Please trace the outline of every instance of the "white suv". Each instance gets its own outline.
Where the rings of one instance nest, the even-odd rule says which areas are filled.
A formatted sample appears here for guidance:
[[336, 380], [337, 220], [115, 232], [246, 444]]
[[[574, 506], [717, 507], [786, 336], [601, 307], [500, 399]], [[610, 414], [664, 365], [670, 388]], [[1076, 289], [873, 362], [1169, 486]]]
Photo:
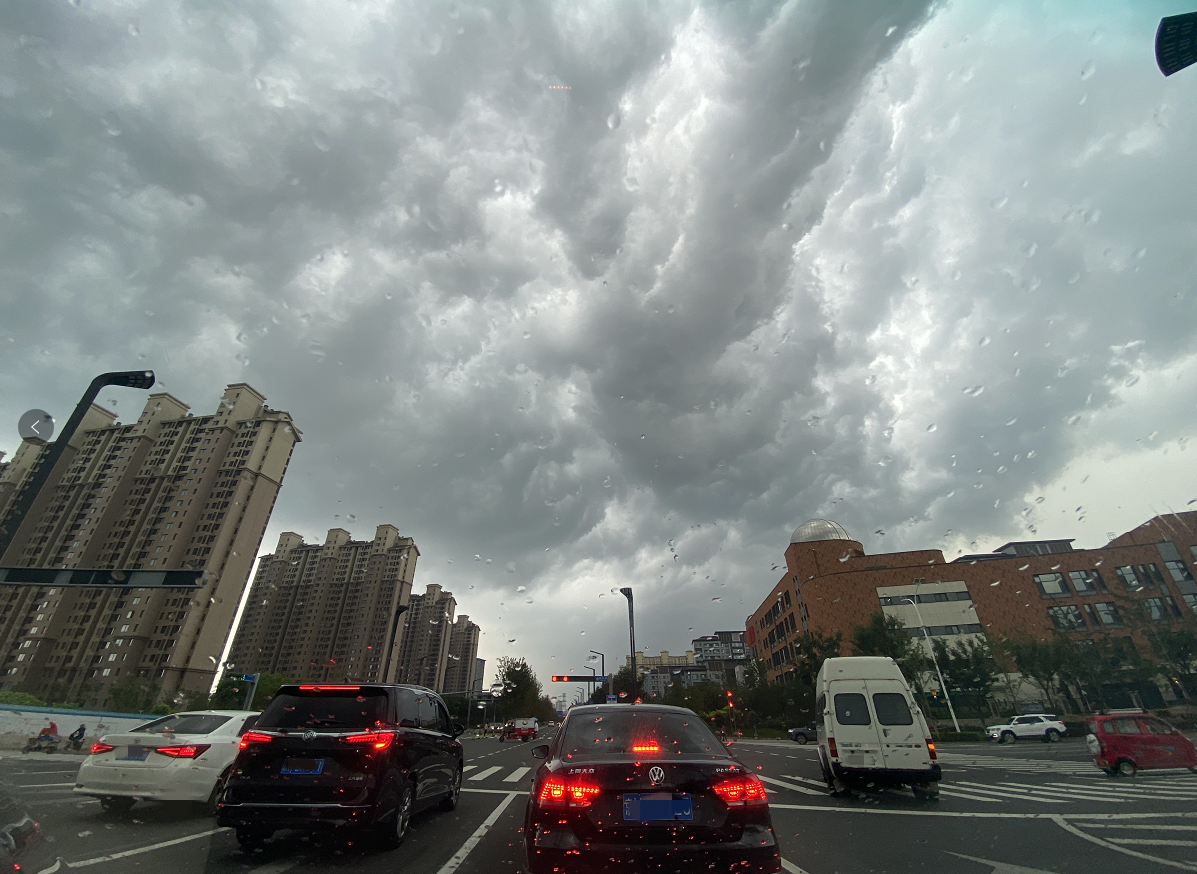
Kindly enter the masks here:
[[1014, 717], [1006, 723], [987, 727], [986, 731], [989, 738], [1000, 743], [1011, 743], [1019, 739], [1039, 739], [1045, 742], [1055, 742], [1068, 732], [1063, 722], [1057, 720], [1054, 714], [1029, 714]]

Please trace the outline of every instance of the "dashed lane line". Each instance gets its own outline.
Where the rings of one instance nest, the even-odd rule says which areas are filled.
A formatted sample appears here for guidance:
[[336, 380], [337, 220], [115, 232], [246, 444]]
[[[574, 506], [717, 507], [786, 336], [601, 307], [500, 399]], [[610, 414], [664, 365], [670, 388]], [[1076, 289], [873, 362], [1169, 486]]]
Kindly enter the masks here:
[[781, 857], [780, 862], [781, 866], [790, 874], [807, 874], [809, 873], [795, 864]]
[[222, 832], [229, 831], [229, 828], [215, 828], [183, 837], [157, 843], [125, 851], [74, 862], [66, 862], [67, 868], [79, 868], [142, 854], [188, 842]]

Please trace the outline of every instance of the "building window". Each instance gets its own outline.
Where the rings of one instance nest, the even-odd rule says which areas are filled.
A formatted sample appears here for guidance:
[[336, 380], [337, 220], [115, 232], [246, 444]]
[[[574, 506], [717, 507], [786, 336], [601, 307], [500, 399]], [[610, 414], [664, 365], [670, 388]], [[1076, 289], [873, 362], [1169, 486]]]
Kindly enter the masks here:
[[1094, 570], [1070, 571], [1069, 576], [1072, 586], [1078, 594], [1083, 595], [1093, 594], [1107, 591], [1103, 580], [1098, 571]]
[[1111, 602], [1102, 602], [1094, 605], [1102, 625], [1109, 627], [1122, 627], [1122, 622], [1118, 610], [1115, 604]]
[[1129, 591], [1140, 591], [1146, 588], [1145, 583], [1136, 575], [1134, 566], [1122, 566], [1116, 568], [1116, 572], [1124, 587]]
[[1048, 598], [1068, 597], [1072, 594], [1060, 573], [1036, 574], [1034, 580], [1042, 596]]
[[1186, 594], [1181, 596], [1184, 601], [1190, 608], [1193, 612], [1197, 613], [1197, 594]]
[[1148, 599], [1143, 602], [1144, 611], [1149, 619], [1154, 622], [1170, 622], [1181, 615], [1174, 600], [1169, 596]]
[[1194, 582], [1193, 576], [1183, 561], [1166, 561], [1165, 564], [1172, 578], [1176, 582]]
[[1064, 605], [1047, 608], [1049, 615], [1056, 629], [1062, 631], [1069, 631], [1086, 630], [1086, 625], [1080, 609], [1074, 605]]

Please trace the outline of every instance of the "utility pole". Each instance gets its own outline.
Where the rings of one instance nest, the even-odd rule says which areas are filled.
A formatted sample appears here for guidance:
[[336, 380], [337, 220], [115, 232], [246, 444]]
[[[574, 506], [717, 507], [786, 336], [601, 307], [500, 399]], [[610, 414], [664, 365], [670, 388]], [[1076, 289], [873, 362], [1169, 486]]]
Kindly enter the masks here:
[[629, 628], [631, 659], [631, 681], [632, 685], [628, 703], [634, 703], [638, 679], [637, 664], [637, 655], [634, 631], [633, 590], [629, 587], [624, 587], [619, 590], [627, 599], [629, 615]]

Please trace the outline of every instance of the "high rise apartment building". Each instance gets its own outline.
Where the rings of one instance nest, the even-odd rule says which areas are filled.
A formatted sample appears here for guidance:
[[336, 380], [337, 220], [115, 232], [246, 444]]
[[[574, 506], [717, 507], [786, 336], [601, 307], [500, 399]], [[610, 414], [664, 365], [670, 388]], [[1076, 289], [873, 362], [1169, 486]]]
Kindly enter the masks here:
[[466, 692], [474, 689], [477, 654], [480, 638], [480, 627], [469, 620], [468, 614], [461, 614], [453, 624], [450, 635], [448, 660], [442, 692]]
[[[269, 409], [260, 393], [242, 383], [227, 386], [214, 415], [192, 416], [187, 405], [167, 393], [151, 394], [136, 422], [120, 425], [113, 413], [93, 403], [0, 561], [0, 565], [65, 569], [199, 570], [206, 581], [198, 588], [103, 588], [44, 585], [0, 587], [0, 690], [29, 690], [49, 699], [76, 701], [85, 706], [104, 706], [111, 684], [133, 681], [167, 699], [179, 692], [207, 692], [299, 434], [288, 413]], [[25, 439], [0, 475], [0, 519], [7, 512], [45, 456], [46, 443]]]
[[456, 603], [452, 593], [443, 591], [440, 585], [429, 584], [424, 595], [410, 595], [410, 608], [403, 616], [404, 631], [400, 644], [401, 653], [393, 681], [424, 686], [438, 692], [443, 691]]
[[283, 532], [273, 554], [262, 556], [229, 657], [237, 673], [277, 672], [296, 682], [381, 682], [393, 672], [399, 653], [398, 639], [403, 629], [395, 620], [400, 607], [408, 606], [419, 551], [411, 538], [400, 535], [396, 526], [379, 525], [372, 541], [353, 541], [349, 532], [339, 528], [329, 530], [323, 544], [306, 544], [298, 533]]

